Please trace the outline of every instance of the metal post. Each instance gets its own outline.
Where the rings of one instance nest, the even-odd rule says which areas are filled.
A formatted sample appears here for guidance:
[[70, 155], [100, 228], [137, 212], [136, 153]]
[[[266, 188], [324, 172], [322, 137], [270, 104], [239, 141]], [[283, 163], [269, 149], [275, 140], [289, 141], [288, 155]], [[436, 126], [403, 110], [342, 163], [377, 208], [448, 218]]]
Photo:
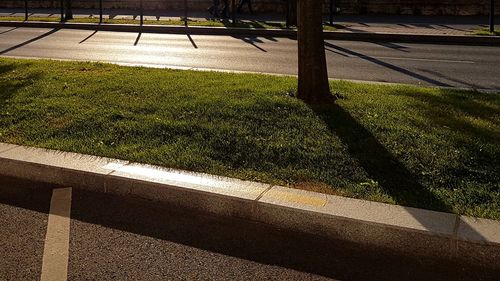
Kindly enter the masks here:
[[[286, 11], [286, 27], [287, 29], [290, 28], [289, 14], [290, 6], [289, 0], [284, 1], [286, 2], [285, 13]], [[291, 1], [295, 1], [297, 0], [293, 0]]]
[[232, 5], [231, 9], [232, 13], [232, 24], [235, 25], [236, 23], [236, 7], [235, 0], [232, 0]]
[[494, 0], [490, 0], [490, 21], [489, 19], [490, 31], [492, 33], [494, 33], [495, 29], [495, 21], [494, 16], [495, 18], [495, 4]]
[[329, 16], [329, 21], [330, 25], [334, 26], [333, 25], [333, 21], [334, 7], [334, 0], [330, 0], [330, 4], [329, 9], [330, 7], [329, 11], [330, 9], [329, 13], [330, 12], [329, 14], [330, 18]]
[[143, 18], [144, 14], [143, 16], [143, 0], [140, 0], [140, 24], [142, 27], [144, 19]]
[[25, 21], [28, 21], [28, 0], [26, 0], [24, 1], [25, 11]]
[[103, 0], [99, 0], [99, 15], [100, 13], [99, 18], [100, 20], [99, 21], [102, 25], [103, 21]]
[[61, 8], [60, 12], [61, 12], [60, 18], [61, 16], [60, 21], [63, 22], [64, 20], [64, 0], [61, 0], [60, 2]]
[[188, 25], [188, 7], [187, 0], [184, 0], [184, 24], [186, 28]]

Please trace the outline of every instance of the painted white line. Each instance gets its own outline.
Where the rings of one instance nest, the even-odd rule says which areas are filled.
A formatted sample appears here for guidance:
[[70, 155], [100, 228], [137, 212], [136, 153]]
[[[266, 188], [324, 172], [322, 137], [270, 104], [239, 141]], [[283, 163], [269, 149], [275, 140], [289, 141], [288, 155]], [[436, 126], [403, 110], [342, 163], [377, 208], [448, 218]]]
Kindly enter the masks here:
[[432, 62], [453, 63], [474, 64], [477, 62], [465, 60], [458, 60], [436, 59], [420, 58], [400, 57], [391, 57], [379, 56], [357, 55], [343, 54], [344, 56], [348, 58], [361, 59], [369, 59], [390, 60], [394, 60], [415, 61]]
[[53, 190], [48, 221], [47, 232], [45, 242], [42, 266], [41, 281], [67, 281], [69, 250], [70, 219], [72, 188], [59, 188]]
[[[371, 57], [374, 58], [378, 59], [397, 60], [415, 61], [434, 62], [454, 63], [474, 64], [475, 63], [474, 61], [456, 60], [433, 59], [419, 58], [414, 58], [394, 57]], [[355, 57], [357, 56], [353, 56], [351, 57]]]

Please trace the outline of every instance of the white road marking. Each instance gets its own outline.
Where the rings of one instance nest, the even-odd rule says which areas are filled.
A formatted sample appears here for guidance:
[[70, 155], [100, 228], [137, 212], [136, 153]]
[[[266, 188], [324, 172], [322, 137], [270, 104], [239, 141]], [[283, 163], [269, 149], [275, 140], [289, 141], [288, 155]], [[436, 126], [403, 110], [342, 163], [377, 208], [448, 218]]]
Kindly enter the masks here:
[[47, 232], [45, 242], [42, 267], [41, 281], [66, 281], [68, 273], [69, 245], [70, 221], [72, 188], [59, 188], [53, 190], [48, 221]]
[[473, 64], [477, 63], [473, 61], [461, 60], [456, 60], [438, 59], [416, 58], [394, 57], [375, 56], [363, 55], [359, 55], [344, 54], [342, 55], [348, 58], [361, 59], [367, 59], [388, 60], [394, 60], [415, 61], [432, 62], [453, 63]]
[[378, 59], [397, 60], [417, 61], [435, 62], [454, 63], [459, 63], [472, 64], [476, 63], [474, 61], [456, 60], [452, 60], [436, 59], [416, 58], [412, 58], [394, 57], [371, 57], [374, 58]]

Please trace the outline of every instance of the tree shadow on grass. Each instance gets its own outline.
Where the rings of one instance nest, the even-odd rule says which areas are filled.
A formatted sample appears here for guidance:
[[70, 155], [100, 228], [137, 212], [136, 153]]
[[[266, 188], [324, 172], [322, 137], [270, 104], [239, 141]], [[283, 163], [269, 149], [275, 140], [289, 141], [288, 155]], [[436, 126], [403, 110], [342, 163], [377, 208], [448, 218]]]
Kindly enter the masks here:
[[[414, 106], [419, 107], [432, 122], [458, 130], [471, 137], [479, 137], [488, 139], [492, 141], [500, 142], [500, 134], [491, 128], [482, 128], [479, 126], [473, 126], [466, 120], [469, 118], [487, 121], [498, 124], [500, 111], [500, 93], [496, 94], [493, 93], [489, 94], [471, 91], [456, 91], [445, 89], [439, 89], [439, 94], [432, 94], [421, 92], [415, 94], [405, 91], [398, 91], [398, 95], [405, 96], [412, 99]], [[452, 109], [452, 114], [449, 113]]]
[[[454, 91], [446, 89], [440, 89], [438, 94], [433, 94], [426, 92], [418, 92], [400, 91], [392, 94], [410, 98], [412, 107], [417, 108], [424, 118], [436, 128], [443, 128], [441, 134], [446, 134], [446, 139], [450, 147], [461, 148], [465, 151], [462, 155], [458, 164], [449, 166], [443, 173], [447, 174], [451, 186], [459, 186], [461, 181], [465, 181], [488, 185], [500, 182], [500, 176], [497, 171], [500, 166], [500, 157], [499, 150], [486, 149], [486, 147], [500, 147], [500, 131], [499, 127], [500, 117], [500, 94], [488, 94], [470, 91]], [[473, 190], [477, 192], [480, 186], [476, 186]]]
[[7, 100], [11, 98], [14, 93], [18, 90], [18, 85], [16, 85], [15, 81], [1, 79], [3, 75], [16, 69], [16, 68], [13, 64], [5, 63], [4, 63], [0, 61], [0, 109], [1, 109]]
[[[18, 79], [3, 79], [3, 76], [8, 74], [10, 72], [15, 71], [19, 73], [26, 73], [28, 66], [29, 68], [30, 63], [26, 63], [21, 66], [16, 66], [14, 63], [6, 62], [0, 60], [0, 111], [12, 97], [21, 90], [26, 87], [33, 84], [35, 80], [41, 78], [42, 74], [40, 73], [29, 73], [23, 76]], [[0, 116], [1, 118], [1, 111]]]
[[370, 178], [379, 183], [382, 189], [395, 200], [397, 204], [413, 207], [425, 207], [429, 209], [449, 212], [452, 208], [447, 204], [438, 198], [425, 187], [420, 184], [416, 176], [410, 171], [389, 151], [379, 142], [375, 136], [332, 99], [329, 101], [320, 105], [308, 105], [328, 127], [332, 134], [337, 135], [347, 147], [350, 154], [366, 172]]

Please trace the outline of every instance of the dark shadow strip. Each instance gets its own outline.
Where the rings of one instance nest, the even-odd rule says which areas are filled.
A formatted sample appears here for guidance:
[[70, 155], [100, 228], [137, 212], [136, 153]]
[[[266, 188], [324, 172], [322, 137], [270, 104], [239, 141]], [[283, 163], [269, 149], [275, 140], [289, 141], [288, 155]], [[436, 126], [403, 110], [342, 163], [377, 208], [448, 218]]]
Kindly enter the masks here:
[[14, 27], [14, 28], [4, 31], [0, 32], [0, 34], [4, 34], [12, 31], [16, 29], [18, 29], [18, 27]]
[[329, 47], [348, 54], [358, 57], [365, 60], [387, 68], [417, 79], [431, 84], [436, 86], [447, 87], [451, 87], [451, 85], [439, 81], [411, 71], [394, 65], [377, 59], [351, 50], [346, 49], [341, 47], [325, 41], [325, 46]]
[[[381, 188], [396, 201], [397, 204], [413, 207], [421, 207], [425, 206], [431, 209], [441, 211], [451, 211], [451, 207], [419, 183], [419, 179], [382, 144], [378, 140], [372, 133], [361, 124], [348, 112], [334, 102], [329, 102], [319, 106], [309, 105], [325, 123], [333, 134], [339, 137], [347, 147], [350, 155], [355, 158], [367, 173], [370, 178], [379, 183]], [[420, 221], [425, 226], [426, 222]]]
[[83, 43], [95, 35], [98, 31], [96, 29], [95, 31], [84, 39], [79, 42], [79, 44], [82, 44]]
[[192, 38], [190, 34], [187, 34], [187, 36], [191, 43], [195, 49], [198, 49], [198, 46], [197, 45]]
[[54, 29], [36, 37], [24, 42], [9, 48], [0, 52], [0, 55], [3, 55], [9, 52], [17, 49], [22, 47], [39, 40], [48, 36], [60, 30], [59, 28], [54, 28]]
[[142, 35], [142, 32], [139, 32], [135, 42], [134, 41], [134, 46], [137, 46], [139, 42]]

